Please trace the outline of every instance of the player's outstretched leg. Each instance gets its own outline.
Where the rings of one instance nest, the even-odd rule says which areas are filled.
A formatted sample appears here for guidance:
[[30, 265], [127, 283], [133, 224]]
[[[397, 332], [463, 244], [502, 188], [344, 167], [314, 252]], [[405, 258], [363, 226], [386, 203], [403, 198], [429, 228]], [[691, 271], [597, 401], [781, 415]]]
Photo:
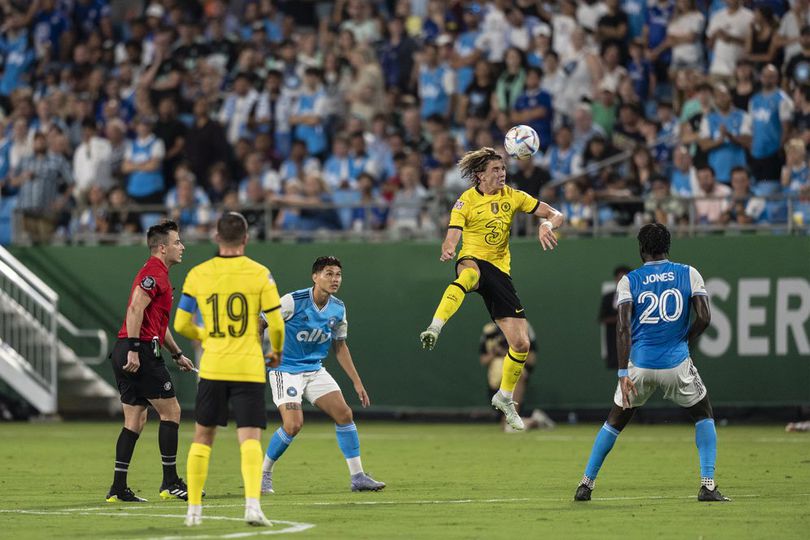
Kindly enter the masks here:
[[525, 426], [520, 416], [513, 399], [513, 393], [524, 367], [528, 353], [528, 349], [524, 352], [517, 352], [510, 346], [507, 353], [504, 358], [502, 376], [500, 389], [493, 397], [490, 404], [505, 415], [506, 422], [514, 429], [519, 430], [524, 430]]
[[687, 410], [695, 421], [695, 440], [699, 455], [701, 484], [697, 498], [702, 502], [726, 502], [731, 500], [720, 492], [715, 483], [715, 468], [717, 452], [717, 438], [713, 412], [707, 395], [699, 402]]
[[420, 338], [423, 348], [430, 350], [434, 348], [444, 324], [452, 317], [461, 305], [467, 293], [473, 290], [478, 282], [479, 278], [479, 273], [475, 268], [467, 267], [460, 271], [457, 278], [447, 287], [437, 308], [432, 321], [428, 328], [420, 334]]
[[599, 471], [606, 457], [613, 447], [617, 438], [632, 417], [635, 409], [628, 409], [624, 410], [614, 404], [606, 422], [602, 426], [595, 439], [586, 469], [582, 479], [576, 491], [574, 501], [591, 501], [591, 495]]
[[294, 439], [295, 435], [299, 431], [295, 429], [293, 433], [288, 433], [282, 426], [276, 430], [271, 439], [267, 449], [262, 468], [261, 495], [274, 493], [272, 482], [272, 474], [273, 468], [276, 462], [287, 449]]

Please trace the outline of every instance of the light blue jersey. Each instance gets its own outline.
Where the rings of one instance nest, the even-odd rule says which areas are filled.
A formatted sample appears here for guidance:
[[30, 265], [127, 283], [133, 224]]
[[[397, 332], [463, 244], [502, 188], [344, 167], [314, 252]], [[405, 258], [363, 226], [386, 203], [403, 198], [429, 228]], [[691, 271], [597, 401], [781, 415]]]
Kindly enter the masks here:
[[652, 369], [668, 369], [677, 366], [690, 356], [686, 338], [689, 326], [691, 298], [700, 295], [707, 296], [703, 279], [696, 269], [685, 265], [663, 260], [650, 262], [624, 276], [617, 285], [617, 304], [632, 302], [631, 348], [630, 360], [636, 367]]
[[288, 293], [281, 298], [281, 309], [285, 324], [285, 340], [281, 365], [276, 369], [281, 372], [294, 373], [317, 371], [322, 367], [323, 360], [327, 358], [332, 340], [345, 340], [347, 336], [347, 324], [345, 304], [333, 295], [321, 310], [316, 305], [312, 296], [312, 287]]

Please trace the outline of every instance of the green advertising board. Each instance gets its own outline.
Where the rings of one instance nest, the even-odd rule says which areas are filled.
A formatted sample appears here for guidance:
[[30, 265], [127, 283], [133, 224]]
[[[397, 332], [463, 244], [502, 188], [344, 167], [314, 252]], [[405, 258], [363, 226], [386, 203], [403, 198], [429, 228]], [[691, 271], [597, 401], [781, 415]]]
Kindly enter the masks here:
[[[444, 287], [453, 277], [453, 263], [440, 263], [437, 243], [365, 243], [303, 244], [269, 243], [248, 246], [248, 255], [271, 268], [282, 293], [310, 286], [310, 267], [316, 255], [336, 254], [344, 263], [344, 284], [338, 295], [347, 304], [350, 349], [375, 407], [381, 410], [471, 409], [487, 406], [485, 373], [479, 362], [479, 337], [488, 317], [479, 296], [471, 294], [443, 332], [434, 352], [421, 350], [418, 335], [429, 322]], [[712, 324], [692, 354], [716, 406], [774, 406], [810, 404], [810, 238], [790, 236], [719, 236], [673, 240], [672, 259], [696, 267], [704, 277], [712, 300]], [[637, 244], [633, 238], [561, 239], [557, 250], [545, 253], [536, 242], [525, 240], [512, 242], [512, 277], [538, 338], [538, 359], [526, 397], [526, 405], [550, 408], [607, 408], [612, 397], [616, 374], [604, 367], [600, 326], [597, 317], [601, 293], [612, 281], [612, 269], [619, 264], [638, 266]], [[113, 338], [122, 322], [132, 279], [149, 254], [144, 247], [96, 247], [14, 248], [14, 253], [60, 293], [61, 310], [82, 328], [102, 327]], [[183, 263], [169, 272], [178, 296], [187, 270], [215, 253], [213, 244], [189, 245]], [[194, 377], [176, 372], [174, 376], [182, 405], [193, 405]], [[333, 357], [325, 364], [344, 389], [351, 404], [358, 400]], [[108, 365], [97, 368], [106, 378], [112, 377]]]

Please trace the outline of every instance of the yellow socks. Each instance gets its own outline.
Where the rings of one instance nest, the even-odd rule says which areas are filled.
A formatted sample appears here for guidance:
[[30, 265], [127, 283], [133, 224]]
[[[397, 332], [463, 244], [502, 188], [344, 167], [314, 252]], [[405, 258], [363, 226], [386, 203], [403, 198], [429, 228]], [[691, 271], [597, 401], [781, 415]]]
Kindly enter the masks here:
[[255, 439], [248, 439], [243, 442], [240, 448], [241, 456], [241, 470], [243, 478], [246, 499], [254, 499], [258, 500], [260, 496], [262, 471], [263, 453], [261, 445], [259, 441]]
[[520, 377], [529, 352], [516, 352], [510, 347], [507, 354], [504, 358], [500, 391], [510, 398]]
[[461, 305], [464, 299], [466, 293], [470, 292], [478, 282], [479, 276], [477, 272], [471, 268], [465, 268], [459, 274], [456, 280], [451, 283], [445, 291], [433, 317], [433, 324], [436, 324], [437, 320], [443, 324], [452, 317]]
[[207, 476], [211, 452], [211, 447], [200, 443], [192, 443], [189, 452], [187, 462], [188, 496], [188, 501], [189, 505], [201, 505], [202, 493]]

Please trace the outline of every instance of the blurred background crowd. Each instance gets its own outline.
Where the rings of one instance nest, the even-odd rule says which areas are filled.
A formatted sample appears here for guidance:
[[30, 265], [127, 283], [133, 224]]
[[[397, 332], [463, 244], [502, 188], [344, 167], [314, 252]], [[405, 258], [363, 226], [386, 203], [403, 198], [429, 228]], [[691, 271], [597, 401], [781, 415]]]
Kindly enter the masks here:
[[[0, 242], [118, 241], [167, 216], [179, 221], [185, 237], [207, 237], [220, 211], [238, 209], [248, 217], [254, 237], [305, 236], [328, 230], [339, 234], [432, 237], [442, 233], [452, 202], [467, 186], [454, 165], [465, 151], [483, 146], [502, 148], [503, 135], [514, 123], [531, 125], [541, 137], [541, 149], [532, 160], [509, 161], [509, 183], [560, 208], [568, 217], [568, 231], [611, 231], [653, 220], [693, 230], [807, 230], [810, 220], [810, 170], [807, 165], [810, 119], [810, 8], [808, 0], [590, 0], [550, 2], [530, 0], [338, 0], [334, 1], [212, 0], [0, 0], [0, 187]], [[518, 234], [533, 234], [528, 219], [514, 228]]]

